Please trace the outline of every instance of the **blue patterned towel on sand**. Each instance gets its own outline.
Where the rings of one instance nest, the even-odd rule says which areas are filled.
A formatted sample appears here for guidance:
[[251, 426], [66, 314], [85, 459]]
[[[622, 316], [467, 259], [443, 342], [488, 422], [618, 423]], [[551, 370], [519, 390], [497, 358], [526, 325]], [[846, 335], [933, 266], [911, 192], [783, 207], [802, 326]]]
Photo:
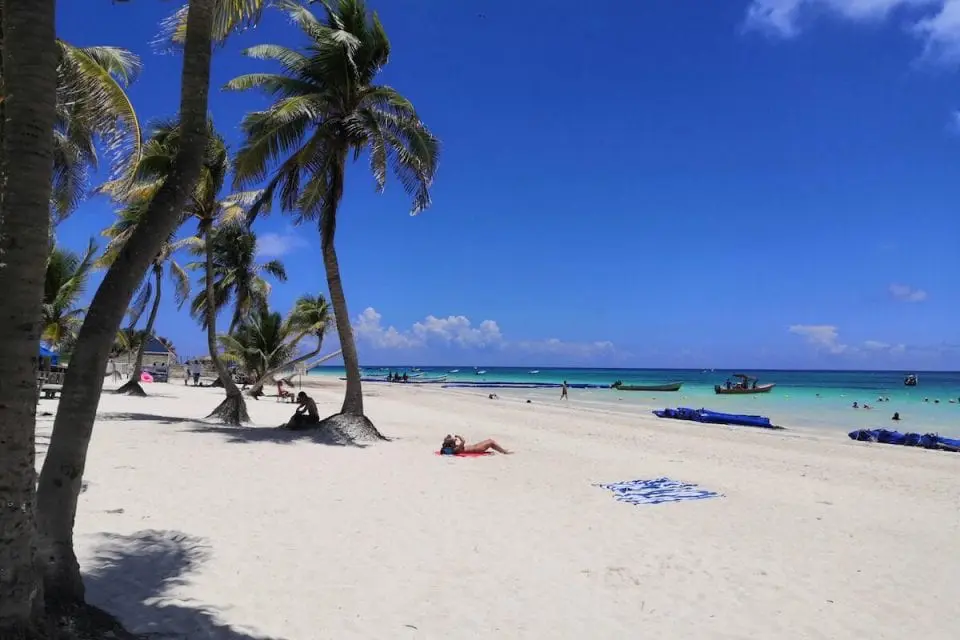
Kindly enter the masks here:
[[662, 477], [650, 480], [635, 480], [606, 484], [599, 484], [595, 485], [612, 491], [615, 498], [619, 501], [636, 505], [647, 504], [655, 504], [720, 497], [719, 493], [698, 488], [695, 484], [686, 483]]

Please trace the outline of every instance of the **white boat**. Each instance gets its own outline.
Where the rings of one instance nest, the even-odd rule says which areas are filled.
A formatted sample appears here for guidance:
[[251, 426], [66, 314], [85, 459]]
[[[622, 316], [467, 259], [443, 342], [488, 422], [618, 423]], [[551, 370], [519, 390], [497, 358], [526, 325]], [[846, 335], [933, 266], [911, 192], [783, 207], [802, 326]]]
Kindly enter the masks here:
[[536, 375], [534, 374], [538, 374], [541, 372], [538, 370], [532, 370], [527, 373], [531, 374]]
[[459, 373], [460, 370], [459, 369], [456, 369], [449, 371], [449, 373]]
[[487, 373], [486, 370], [478, 370], [477, 372], [476, 370], [476, 375], [483, 375]]

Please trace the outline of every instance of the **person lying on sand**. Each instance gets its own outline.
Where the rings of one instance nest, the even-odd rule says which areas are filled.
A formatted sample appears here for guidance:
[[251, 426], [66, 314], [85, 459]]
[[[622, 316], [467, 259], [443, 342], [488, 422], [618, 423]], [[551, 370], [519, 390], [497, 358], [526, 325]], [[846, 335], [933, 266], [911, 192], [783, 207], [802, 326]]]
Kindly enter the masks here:
[[452, 436], [448, 434], [444, 439], [441, 449], [441, 454], [446, 455], [453, 455], [463, 453], [486, 453], [491, 449], [502, 454], [511, 454], [512, 452], [505, 449], [492, 439], [487, 439], [474, 444], [467, 444], [461, 436], [457, 435]]
[[298, 407], [285, 428], [293, 430], [306, 428], [318, 425], [320, 421], [317, 406], [314, 400], [304, 392], [302, 391], [297, 394], [297, 401]]

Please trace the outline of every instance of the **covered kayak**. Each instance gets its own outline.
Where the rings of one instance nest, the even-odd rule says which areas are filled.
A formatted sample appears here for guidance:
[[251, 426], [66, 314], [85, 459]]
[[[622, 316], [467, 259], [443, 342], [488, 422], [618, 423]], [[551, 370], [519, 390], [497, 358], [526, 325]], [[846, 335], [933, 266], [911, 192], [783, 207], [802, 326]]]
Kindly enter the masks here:
[[651, 384], [647, 385], [639, 384], [624, 384], [620, 382], [616, 382], [611, 386], [614, 390], [627, 391], [667, 392], [672, 392], [679, 391], [683, 382], [668, 383], [664, 384]]
[[674, 409], [667, 408], [665, 409], [652, 411], [657, 417], [692, 421], [710, 424], [720, 424], [773, 429], [779, 429], [783, 428], [772, 424], [768, 417], [752, 415], [720, 413], [705, 409], [678, 408]]
[[904, 433], [883, 429], [877, 429], [871, 430], [862, 429], [849, 432], [849, 437], [854, 440], [924, 448], [960, 452], [960, 439], [947, 438], [931, 433], [926, 434], [910, 433]]

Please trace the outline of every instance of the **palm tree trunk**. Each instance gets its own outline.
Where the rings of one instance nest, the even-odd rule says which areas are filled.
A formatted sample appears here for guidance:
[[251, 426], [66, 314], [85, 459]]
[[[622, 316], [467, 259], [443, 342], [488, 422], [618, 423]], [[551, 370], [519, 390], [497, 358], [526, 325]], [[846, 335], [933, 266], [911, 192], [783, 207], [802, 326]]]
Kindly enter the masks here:
[[342, 153], [336, 166], [331, 172], [329, 192], [325, 201], [325, 209], [321, 218], [321, 244], [326, 277], [342, 352], [346, 376], [345, 398], [340, 412], [323, 420], [320, 425], [337, 430], [354, 439], [365, 440], [372, 439], [387, 440], [364, 414], [361, 378], [357, 350], [343, 288], [334, 241], [336, 213], [343, 191], [346, 153]]
[[37, 399], [37, 371], [46, 262], [49, 249], [50, 202], [53, 160], [53, 129], [55, 120], [57, 51], [55, 44], [55, 0], [5, 1], [2, 10], [4, 125], [2, 145], [2, 201], [0, 205], [0, 288], [5, 294], [0, 314], [0, 438], [0, 637], [5, 638], [26, 634], [36, 620], [42, 603], [41, 576], [38, 571], [35, 518], [36, 481], [34, 436]]
[[[50, 445], [40, 476], [38, 491], [38, 521], [41, 537], [41, 552], [46, 571], [44, 584], [48, 605], [59, 606], [83, 602], [84, 589], [73, 547], [73, 526], [87, 451], [102, 388], [105, 368], [113, 341], [133, 294], [163, 243], [180, 223], [182, 208], [199, 178], [207, 139], [207, 114], [212, 41], [214, 0], [190, 0], [182, 75], [180, 114], [181, 144], [171, 174], [152, 200], [144, 216], [107, 272], [92, 301], [83, 323], [64, 383]], [[31, 20], [36, 11], [31, 5]]]
[[323, 243], [322, 252], [327, 282], [343, 357], [346, 374], [346, 391], [341, 413], [355, 415], [363, 415], [363, 400], [361, 378], [358, 356], [339, 269], [337, 256], [333, 241]]
[[228, 369], [219, 356], [217, 345], [216, 325], [217, 313], [215, 303], [214, 279], [213, 243], [211, 239], [212, 227], [206, 229], [205, 256], [206, 317], [208, 350], [212, 361], [224, 386], [226, 397], [208, 417], [218, 419], [225, 424], [237, 426], [250, 421], [243, 395], [233, 380]]
[[145, 334], [138, 347], [133, 370], [131, 377], [126, 383], [116, 390], [116, 393], [143, 397], [147, 396], [140, 383], [143, 360], [146, 345], [152, 334], [161, 299], [162, 279], [162, 266], [154, 264], [153, 273], [155, 281], [154, 288], [154, 297], [150, 313], [145, 328]]

